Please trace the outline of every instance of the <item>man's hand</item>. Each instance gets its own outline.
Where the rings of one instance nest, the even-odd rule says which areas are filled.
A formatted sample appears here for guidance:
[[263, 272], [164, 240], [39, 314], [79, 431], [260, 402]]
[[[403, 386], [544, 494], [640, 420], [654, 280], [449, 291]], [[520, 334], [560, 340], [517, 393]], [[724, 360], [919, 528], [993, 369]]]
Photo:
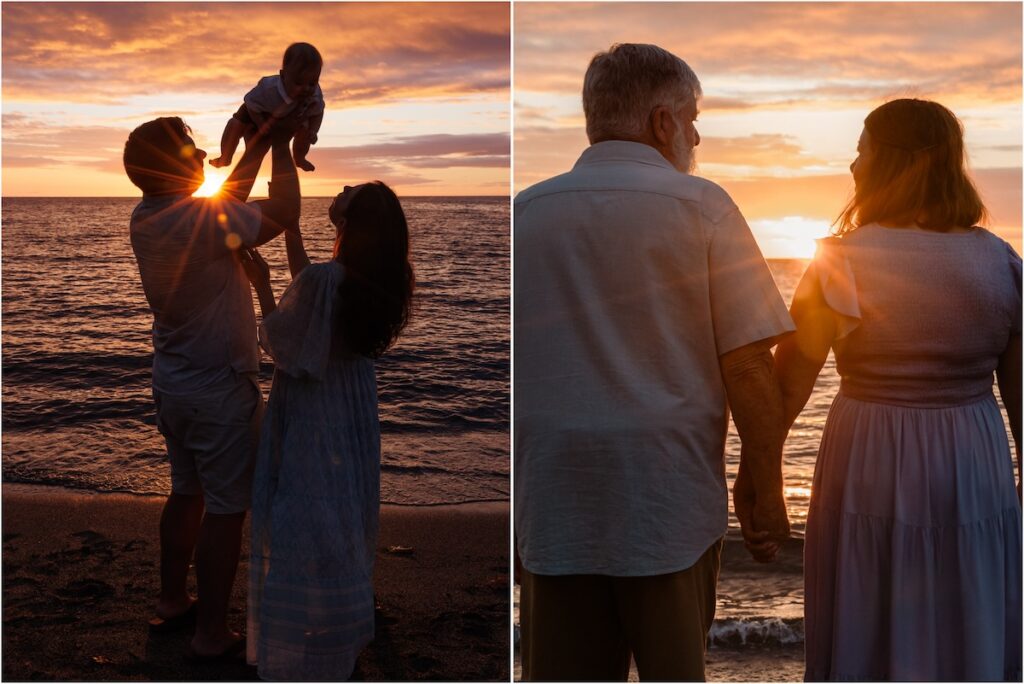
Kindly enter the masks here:
[[773, 559], [780, 543], [789, 536], [789, 526], [783, 494], [782, 451], [785, 433], [782, 423], [782, 401], [770, 348], [771, 340], [762, 340], [723, 354], [720, 358], [721, 370], [734, 422], [741, 441], [740, 468], [734, 488], [734, 503], [747, 548], [758, 561], [767, 562]]
[[746, 470], [741, 466], [733, 488], [733, 499], [736, 516], [740, 523], [745, 546], [756, 561], [765, 563], [773, 561], [779, 549], [781, 542], [789, 536], [789, 525], [784, 502], [763, 502], [758, 500], [757, 493], [752, 481]]

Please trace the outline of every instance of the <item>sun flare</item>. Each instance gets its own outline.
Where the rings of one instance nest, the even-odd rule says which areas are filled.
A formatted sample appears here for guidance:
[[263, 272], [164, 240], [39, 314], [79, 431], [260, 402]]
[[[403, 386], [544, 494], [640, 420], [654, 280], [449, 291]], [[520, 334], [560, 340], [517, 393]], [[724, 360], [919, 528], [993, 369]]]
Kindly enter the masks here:
[[808, 259], [814, 256], [816, 249], [815, 239], [826, 237], [830, 234], [830, 224], [824, 220], [807, 218], [800, 216], [787, 216], [779, 219], [767, 219], [751, 221], [751, 226], [756, 229], [759, 243], [765, 256], [769, 258], [799, 258]]
[[195, 197], [210, 197], [216, 195], [220, 190], [222, 185], [226, 179], [228, 174], [223, 170], [213, 167], [208, 167], [204, 169], [205, 179], [203, 183], [193, 195]]

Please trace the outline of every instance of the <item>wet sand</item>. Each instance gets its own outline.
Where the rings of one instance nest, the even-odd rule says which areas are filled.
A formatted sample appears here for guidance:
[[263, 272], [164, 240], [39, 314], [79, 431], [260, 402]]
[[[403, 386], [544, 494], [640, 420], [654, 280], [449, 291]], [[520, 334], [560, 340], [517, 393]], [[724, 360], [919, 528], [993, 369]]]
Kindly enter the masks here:
[[[2, 490], [3, 537], [2, 674], [4, 680], [256, 681], [256, 671], [242, 661], [214, 666], [190, 664], [186, 659], [190, 633], [151, 637], [146, 628], [158, 590], [158, 521], [163, 498], [81, 493], [55, 488], [4, 484]], [[377, 607], [375, 640], [360, 657], [354, 678], [369, 681], [443, 680], [448, 681], [509, 681], [509, 505], [501, 503], [429, 507], [383, 506], [375, 581]], [[244, 630], [248, 543], [245, 539], [229, 620], [234, 629]]]

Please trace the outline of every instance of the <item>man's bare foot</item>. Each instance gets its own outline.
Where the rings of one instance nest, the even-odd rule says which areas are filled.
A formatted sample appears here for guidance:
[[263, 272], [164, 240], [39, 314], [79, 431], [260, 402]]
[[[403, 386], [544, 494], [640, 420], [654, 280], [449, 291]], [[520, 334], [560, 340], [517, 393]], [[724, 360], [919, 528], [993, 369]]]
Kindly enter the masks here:
[[185, 602], [173, 607], [163, 602], [159, 603], [154, 617], [149, 620], [148, 624], [150, 633], [158, 634], [171, 633], [195, 624], [197, 613], [197, 603], [190, 598]]
[[232, 158], [228, 157], [221, 156], [210, 160], [209, 163], [211, 166], [219, 168], [227, 166], [231, 164]]
[[198, 632], [192, 640], [190, 646], [191, 655], [195, 658], [202, 659], [208, 659], [229, 656], [238, 652], [240, 644], [244, 649], [244, 637], [233, 631], [229, 631], [215, 639], [201, 638]]
[[196, 601], [187, 594], [172, 601], [159, 600], [155, 610], [155, 614], [158, 618], [165, 619], [173, 618], [188, 612]]
[[315, 166], [311, 163], [304, 159], [296, 159], [295, 162], [296, 166], [304, 170], [305, 171], [310, 172], [315, 170]]

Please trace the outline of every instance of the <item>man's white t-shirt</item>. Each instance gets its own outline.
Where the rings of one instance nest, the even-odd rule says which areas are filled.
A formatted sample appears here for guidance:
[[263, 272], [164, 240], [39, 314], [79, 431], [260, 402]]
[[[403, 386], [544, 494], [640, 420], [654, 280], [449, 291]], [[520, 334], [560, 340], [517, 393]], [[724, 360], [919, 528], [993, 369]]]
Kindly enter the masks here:
[[689, 568], [726, 530], [728, 521], [724, 458], [728, 408], [718, 357], [731, 350], [794, 330], [792, 320], [746, 222], [726, 192], [710, 181], [678, 172], [655, 148], [635, 142], [609, 141], [589, 146], [571, 171], [524, 190], [514, 200], [514, 516], [518, 550], [525, 569], [538, 575], [593, 574], [636, 576], [663, 574]]
[[229, 379], [232, 374], [257, 373], [259, 366], [256, 322], [249, 282], [235, 253], [238, 248], [255, 245], [263, 216], [259, 206], [228, 199], [198, 198], [180, 196], [145, 196], [131, 216], [130, 235], [144, 290], [153, 314], [153, 388], [161, 392], [178, 395], [194, 394]]

